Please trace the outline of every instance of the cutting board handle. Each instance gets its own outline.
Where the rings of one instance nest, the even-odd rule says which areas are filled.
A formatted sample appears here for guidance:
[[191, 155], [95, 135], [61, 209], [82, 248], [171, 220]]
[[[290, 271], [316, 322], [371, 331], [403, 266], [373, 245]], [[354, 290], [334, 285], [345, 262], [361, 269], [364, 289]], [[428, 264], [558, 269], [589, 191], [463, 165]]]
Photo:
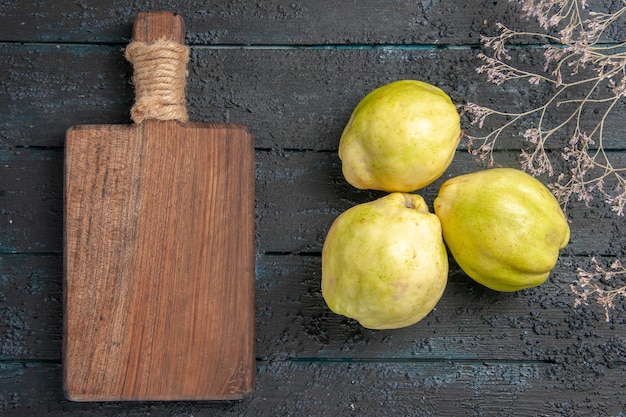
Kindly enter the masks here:
[[185, 89], [187, 73], [187, 64], [189, 60], [189, 49], [185, 44], [185, 28], [183, 19], [179, 14], [171, 12], [142, 12], [137, 15], [134, 25], [132, 42], [126, 47], [126, 58], [133, 64], [134, 72], [132, 80], [135, 87], [135, 103], [131, 110], [131, 117], [135, 123], [141, 123], [145, 120], [177, 120], [184, 123], [188, 120], [186, 108]]
[[181, 44], [185, 44], [185, 26], [182, 16], [176, 13], [172, 12], [151, 11], [151, 12], [139, 12], [134, 23], [133, 34], [133, 40], [140, 42], [151, 43], [163, 38], [175, 41]]

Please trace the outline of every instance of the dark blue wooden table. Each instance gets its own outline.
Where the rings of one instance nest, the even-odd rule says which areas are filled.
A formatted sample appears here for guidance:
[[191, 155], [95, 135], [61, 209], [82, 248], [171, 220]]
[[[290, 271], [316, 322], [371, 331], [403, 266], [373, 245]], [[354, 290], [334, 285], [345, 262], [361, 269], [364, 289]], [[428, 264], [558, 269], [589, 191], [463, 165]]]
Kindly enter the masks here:
[[[447, 290], [434, 311], [418, 324], [399, 330], [373, 331], [329, 311], [320, 293], [321, 250], [329, 225], [345, 208], [380, 197], [381, 193], [356, 190], [344, 181], [337, 152], [338, 140], [354, 106], [370, 90], [395, 79], [419, 79], [440, 86], [459, 106], [469, 102], [526, 108], [548, 92], [527, 82], [497, 86], [475, 71], [482, 63], [480, 34], [497, 34], [496, 21], [518, 29], [536, 29], [536, 24], [523, 18], [518, 5], [504, 1], [281, 1], [195, 1], [0, 1], [0, 340], [0, 414], [10, 416], [465, 416], [625, 416], [626, 410], [626, 299], [617, 297], [608, 322], [594, 299], [578, 307], [571, 286], [578, 281], [578, 268], [593, 270], [592, 255], [604, 266], [626, 255], [626, 222], [598, 197], [589, 204], [571, 200], [567, 212], [573, 236], [548, 281], [539, 287], [513, 293], [497, 293], [472, 282], [452, 260]], [[62, 314], [62, 174], [65, 129], [75, 124], [129, 123], [132, 101], [131, 68], [123, 56], [137, 11], [170, 10], [182, 14], [187, 25], [187, 41], [191, 48], [187, 93], [190, 118], [197, 121], [242, 123], [252, 127], [256, 150], [256, 296], [257, 381], [254, 395], [240, 402], [74, 403], [64, 399], [61, 380]], [[468, 152], [464, 139], [449, 170], [436, 182], [420, 192], [431, 207], [442, 180], [486, 167]], [[626, 166], [625, 109], [620, 101], [606, 134], [606, 149], [620, 166]], [[505, 138], [496, 153], [499, 165], [518, 167], [523, 139], [519, 130]], [[525, 65], [542, 69], [539, 41], [520, 44], [515, 53]], [[611, 46], [625, 39], [624, 24], [606, 34], [603, 43]], [[616, 12], [622, 2], [592, 2], [589, 6], [601, 12]], [[623, 276], [608, 285], [625, 286]], [[547, 151], [557, 156], [562, 151], [557, 145]], [[463, 129], [473, 130], [465, 116]]]

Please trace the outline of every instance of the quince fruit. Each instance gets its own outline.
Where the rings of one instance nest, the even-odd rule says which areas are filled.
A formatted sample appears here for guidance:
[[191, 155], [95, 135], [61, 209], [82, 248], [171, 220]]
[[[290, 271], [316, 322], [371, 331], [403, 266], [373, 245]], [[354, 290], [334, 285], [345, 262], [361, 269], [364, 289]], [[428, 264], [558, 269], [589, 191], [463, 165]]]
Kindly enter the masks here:
[[333, 312], [355, 319], [364, 327], [374, 329], [389, 329], [405, 327], [418, 322], [433, 309], [443, 293], [447, 282], [448, 260], [439, 219], [428, 208], [422, 197], [416, 194], [392, 193], [374, 201], [357, 205], [345, 211], [332, 223], [325, 240], [322, 253], [322, 294], [327, 304]]
[[443, 183], [434, 202], [434, 209], [442, 224], [443, 236], [452, 256], [465, 273], [476, 281], [493, 290], [511, 292], [539, 285], [545, 281], [557, 262], [559, 251], [567, 245], [570, 234], [568, 223], [555, 197], [539, 180], [520, 170], [508, 168], [494, 168], [452, 178]]
[[393, 82], [373, 90], [362, 99], [355, 108], [341, 136], [339, 147], [339, 156], [342, 162], [343, 175], [350, 184], [359, 189], [370, 189], [391, 192], [409, 192], [425, 187], [441, 176], [451, 163], [461, 136], [460, 117], [449, 96], [441, 89], [425, 82], [413, 80], [402, 80]]

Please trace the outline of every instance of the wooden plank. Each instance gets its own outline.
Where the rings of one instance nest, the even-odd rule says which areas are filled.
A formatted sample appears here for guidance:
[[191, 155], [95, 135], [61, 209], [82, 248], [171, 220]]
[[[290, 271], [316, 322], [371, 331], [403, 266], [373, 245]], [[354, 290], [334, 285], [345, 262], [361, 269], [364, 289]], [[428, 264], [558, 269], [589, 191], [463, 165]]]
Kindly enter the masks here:
[[[372, 200], [382, 195], [378, 192], [359, 191], [347, 184], [341, 173], [341, 166], [336, 152], [267, 151], [256, 150], [256, 208], [257, 252], [320, 252], [327, 229], [337, 216], [352, 205]], [[57, 150], [21, 149], [17, 151], [0, 151], [1, 166], [4, 194], [0, 195], [3, 209], [0, 213], [0, 253], [44, 253], [61, 251], [62, 224], [62, 153]], [[594, 255], [621, 256], [625, 243], [625, 225], [623, 219], [612, 214], [600, 200], [596, 198], [588, 209], [583, 202], [573, 201], [568, 210], [572, 231], [570, 243], [563, 253], [569, 255]], [[461, 150], [444, 176], [420, 192], [431, 206], [441, 184], [446, 178], [486, 168], [466, 152]], [[516, 153], [505, 152], [498, 155], [498, 160], [505, 166], [518, 167]], [[614, 152], [616, 163], [626, 167], [626, 152]], [[543, 178], [549, 182], [555, 179]]]
[[[547, 99], [550, 92], [544, 85], [532, 86], [526, 81], [498, 86], [489, 83], [485, 75], [475, 73], [475, 68], [481, 64], [474, 49], [355, 48], [351, 49], [286, 48], [243, 48], [229, 49], [196, 47], [192, 49], [187, 89], [190, 118], [199, 121], [247, 124], [254, 133], [256, 148], [269, 149], [336, 150], [343, 130], [354, 107], [372, 89], [397, 79], [409, 78], [423, 80], [441, 87], [458, 104], [470, 102], [499, 107], [503, 110], [529, 109]], [[6, 84], [6, 90], [0, 90], [0, 102], [5, 103], [5, 111], [0, 114], [0, 140], [7, 146], [61, 146], [68, 126], [85, 123], [120, 124], [129, 122], [129, 109], [132, 103], [131, 70], [119, 46], [87, 45], [30, 45], [0, 44], [0, 53], [8, 59], [0, 61], [0, 80]], [[619, 103], [607, 121], [604, 145], [606, 149], [623, 149], [624, 126], [621, 122], [626, 116], [626, 103]], [[502, 136], [500, 149], [518, 149], [527, 146], [518, 127]], [[476, 135], [489, 132], [497, 120], [487, 123], [483, 131], [476, 131], [464, 117], [462, 128]], [[568, 137], [564, 136], [547, 144], [549, 148], [561, 147]], [[541, 62], [541, 49], [522, 52], [532, 56], [535, 62]], [[554, 109], [552, 117], [565, 117], [566, 105]], [[464, 140], [458, 149], [467, 148]]]
[[36, 256], [6, 255], [0, 257], [0, 346], [0, 360], [29, 358], [37, 360], [60, 359], [61, 346], [62, 290], [62, 263], [61, 256]]
[[62, 245], [62, 194], [63, 172], [62, 163], [63, 153], [57, 150], [45, 151], [19, 149], [14, 151], [0, 150], [0, 253], [13, 253], [22, 252], [39, 253], [60, 252]]
[[[257, 197], [262, 204], [257, 205], [258, 229], [260, 233], [259, 250], [285, 252], [317, 252], [321, 250], [326, 231], [336, 216], [353, 205], [373, 199], [383, 194], [357, 191], [346, 182], [342, 175], [340, 162], [335, 153], [311, 153], [284, 152], [273, 154], [257, 154]], [[598, 199], [591, 203], [591, 208], [587, 208], [583, 203], [575, 201], [570, 204], [568, 211], [572, 231], [570, 243], [563, 253], [570, 255], [584, 255], [596, 253], [600, 255], [619, 255], [624, 247], [624, 220], [612, 215], [602, 201]], [[425, 199], [432, 211], [432, 203], [444, 179], [486, 168], [465, 151], [458, 151], [451, 165], [441, 178], [419, 192]], [[519, 167], [516, 153], [502, 153], [497, 156], [502, 166]], [[615, 154], [617, 166], [626, 166], [626, 155], [621, 152]], [[286, 188], [297, 190], [301, 198], [290, 198], [291, 194], [283, 192]], [[555, 180], [544, 177], [544, 181]]]
[[184, 415], [226, 417], [233, 416], [320, 415], [322, 409], [324, 415], [401, 415], [438, 416], [513, 415], [521, 417], [535, 417], [539, 415], [620, 415], [626, 407], [625, 388], [626, 366], [598, 370], [570, 368], [561, 364], [543, 363], [459, 362], [296, 362], [288, 361], [258, 362], [258, 382], [256, 392], [246, 400], [231, 403], [189, 402], [135, 403], [70, 403], [64, 399], [58, 383], [61, 373], [60, 365], [50, 363], [0, 363], [0, 409], [13, 417], [31, 417], [35, 409], [38, 417], [70, 415], [99, 415], [122, 414], [127, 417]]
[[261, 272], [257, 278], [257, 321], [260, 327], [275, 330], [259, 332], [259, 355], [264, 355], [263, 346], [277, 347], [268, 349], [270, 361], [285, 356], [296, 358], [426, 359], [437, 360], [487, 360], [491, 358], [521, 361], [528, 360], [588, 360], [599, 364], [623, 361], [626, 345], [625, 324], [621, 318], [626, 310], [623, 304], [616, 305], [615, 313], [616, 321], [605, 323], [602, 309], [597, 305], [574, 308], [575, 297], [569, 286], [577, 280], [575, 271], [579, 266], [590, 270], [589, 259], [562, 257], [546, 283], [539, 287], [509, 294], [494, 292], [474, 283], [452, 262], [446, 291], [434, 311], [416, 325], [392, 331], [377, 331], [364, 329], [354, 321], [332, 313], [325, 304], [321, 295], [320, 282], [321, 261], [319, 257], [291, 256], [266, 256], [257, 268]]
[[[63, 146], [66, 130], [73, 125], [88, 123], [129, 123], [133, 96], [132, 86], [129, 81], [132, 71], [130, 64], [125, 59], [121, 47], [102, 46], [98, 47], [77, 45], [71, 46], [2, 44], [0, 48], [1, 54], [7, 58], [0, 62], [0, 78], [6, 87], [0, 93], [0, 100], [5, 107], [0, 117], [0, 138], [2, 145], [37, 146]], [[76, 69], [67, 71], [70, 66]]]
[[[548, 281], [540, 287], [510, 294], [493, 292], [473, 282], [452, 263], [449, 281], [444, 295], [434, 311], [417, 325], [390, 331], [375, 331], [362, 328], [354, 321], [332, 313], [325, 304], [320, 291], [321, 260], [319, 256], [273, 255], [258, 255], [256, 263], [257, 275], [255, 285], [256, 357], [269, 361], [291, 358], [298, 360], [368, 360], [487, 361], [491, 360], [556, 362], [577, 366], [612, 366], [625, 362], [626, 340], [625, 303], [616, 303], [613, 322], [605, 322], [603, 309], [593, 303], [588, 306], [574, 307], [575, 296], [569, 286], [577, 280], [576, 267], [592, 268], [588, 258], [562, 257]], [[0, 360], [60, 360], [62, 325], [61, 313], [62, 295], [62, 272], [60, 256], [9, 255], [1, 257], [0, 308], [4, 319], [0, 324]]]
[[[502, 22], [511, 27], [529, 29], [536, 26], [522, 19], [518, 6], [504, 2], [477, 0], [462, 2], [416, 2], [408, 0], [385, 2], [369, 0], [343, 4], [328, 0], [309, 0], [297, 2], [280, 0], [255, 4], [210, 2], [197, 4], [184, 1], [161, 0], [150, 3], [153, 10], [175, 10], [188, 20], [190, 42], [196, 44], [290, 44], [432, 44], [476, 44], [480, 34], [493, 30], [494, 22]], [[5, 4], [0, 10], [0, 39], [18, 42], [125, 42], [129, 36], [131, 21], [136, 13], [143, 10], [141, 6], [119, 0], [108, 1], [106, 7], [94, 0], [80, 2], [46, 0], [33, 3], [18, 2]], [[589, 9], [600, 12], [610, 10], [603, 2], [589, 0]], [[606, 41], [621, 41], [623, 30], [621, 26], [619, 31], [609, 31]]]

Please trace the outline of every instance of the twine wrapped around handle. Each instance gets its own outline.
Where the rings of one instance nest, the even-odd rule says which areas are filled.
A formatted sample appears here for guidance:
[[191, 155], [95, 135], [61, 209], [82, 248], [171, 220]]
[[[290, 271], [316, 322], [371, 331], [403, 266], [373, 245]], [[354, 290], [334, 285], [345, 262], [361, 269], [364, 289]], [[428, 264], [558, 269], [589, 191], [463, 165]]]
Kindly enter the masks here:
[[189, 47], [173, 40], [164, 38], [150, 43], [135, 41], [131, 42], [126, 48], [126, 58], [133, 66], [133, 75], [132, 80], [135, 87], [135, 103], [131, 110], [131, 118], [135, 123], [140, 124], [146, 119], [167, 120], [177, 120], [184, 123], [188, 120], [186, 107], [185, 90], [187, 73], [187, 65], [189, 61]]

